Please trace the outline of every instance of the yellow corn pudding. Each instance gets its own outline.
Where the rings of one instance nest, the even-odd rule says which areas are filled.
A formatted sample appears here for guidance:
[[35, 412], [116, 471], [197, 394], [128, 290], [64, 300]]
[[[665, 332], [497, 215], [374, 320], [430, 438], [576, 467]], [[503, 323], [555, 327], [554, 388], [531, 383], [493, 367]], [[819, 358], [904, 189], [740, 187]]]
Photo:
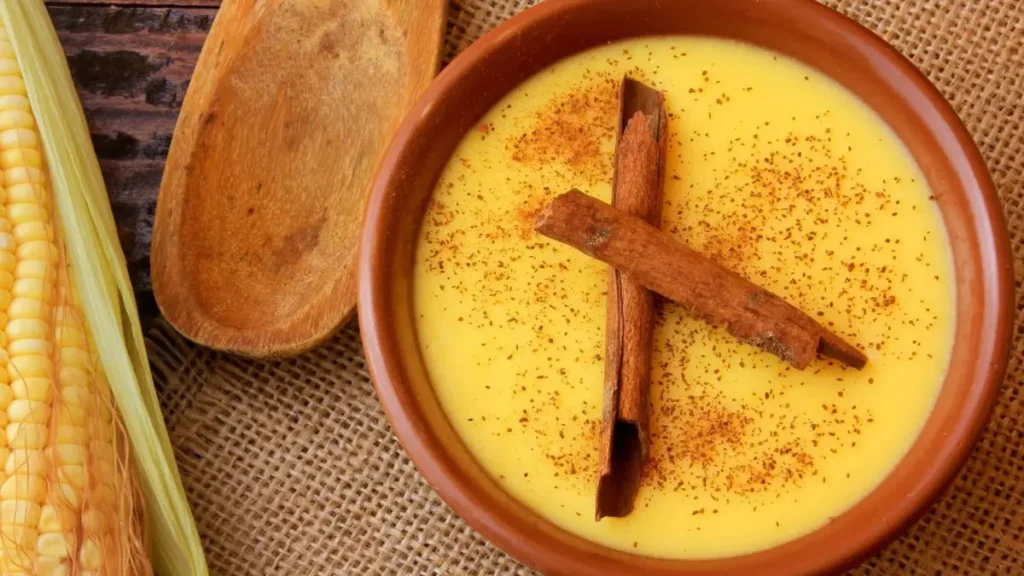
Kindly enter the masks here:
[[[660, 37], [624, 41], [575, 55], [538, 73], [502, 99], [460, 143], [439, 180], [418, 239], [413, 292], [418, 337], [431, 382], [450, 421], [484, 468], [515, 498], [568, 531], [613, 548], [666, 558], [713, 558], [755, 552], [803, 536], [852, 506], [878, 485], [910, 447], [932, 409], [948, 365], [954, 325], [954, 281], [946, 232], [928, 186], [912, 157], [886, 124], [850, 92], [815, 70], [782, 55], [740, 43], [703, 37]], [[664, 301], [657, 304], [651, 387], [651, 446], [634, 512], [627, 517], [594, 520], [598, 443], [602, 405], [607, 266], [533, 232], [535, 215], [552, 197], [573, 188], [610, 200], [619, 85], [626, 74], [665, 92], [669, 123], [662, 230], [785, 299], [867, 353], [869, 364], [861, 372], [821, 358], [803, 372]]]

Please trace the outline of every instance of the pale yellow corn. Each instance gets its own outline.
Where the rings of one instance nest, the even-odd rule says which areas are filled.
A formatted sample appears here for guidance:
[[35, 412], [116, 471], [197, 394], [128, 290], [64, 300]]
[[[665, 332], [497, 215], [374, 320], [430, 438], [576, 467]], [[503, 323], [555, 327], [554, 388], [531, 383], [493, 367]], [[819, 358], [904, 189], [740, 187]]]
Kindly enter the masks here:
[[51, 406], [46, 402], [19, 399], [12, 402], [8, 408], [6, 413], [9, 420], [12, 421], [29, 422], [44, 425], [48, 423], [50, 418]]
[[0, 548], [3, 552], [30, 550], [34, 548], [38, 540], [39, 533], [35, 528], [18, 525], [5, 525], [0, 527]]
[[2, 555], [0, 555], [0, 572], [6, 576], [12, 576], [24, 574], [35, 574], [33, 567], [32, 560], [27, 553], [14, 549], [2, 550]]
[[[81, 321], [64, 300], [70, 292], [66, 275], [57, 273], [61, 257], [55, 241], [50, 198], [40, 141], [17, 61], [5, 34], [0, 26], [0, 172], [3, 184], [0, 240], [0, 308], [3, 312], [3, 378], [0, 404], [4, 404], [4, 472], [0, 490], [0, 548], [4, 560], [20, 566], [19, 571], [41, 574], [70, 574], [72, 550], [77, 550], [74, 511], [81, 509], [83, 492], [88, 482], [86, 422], [90, 400], [88, 387], [92, 370]], [[65, 381], [65, 366], [72, 371]]]
[[[31, 221], [12, 227], [11, 234], [18, 244], [27, 244], [31, 242], [52, 242], [54, 238], [52, 226], [40, 221]], [[36, 272], [27, 276], [40, 278], [49, 277], [52, 272], [45, 263], [36, 263], [31, 261], [21, 262], [18, 268], [30, 266], [35, 267]], [[28, 187], [26, 194], [30, 193], [34, 196], [43, 190], [42, 186], [37, 185]], [[8, 198], [12, 197], [12, 193], [8, 192]], [[39, 203], [43, 203], [40, 198]], [[26, 270], [21, 273], [25, 274]]]
[[38, 527], [43, 532], [58, 532], [62, 530], [62, 527], [72, 524], [75, 520], [74, 512], [64, 507], [58, 507], [51, 504], [48, 504], [42, 507]]
[[[8, 167], [14, 167], [14, 156], [3, 153], [13, 148], [1, 144], [15, 144], [20, 141], [17, 130], [5, 130], [0, 133], [0, 203], [3, 209], [0, 215], [0, 301], [4, 302], [1, 330], [4, 353], [0, 357], [0, 402], [7, 411], [17, 397], [11, 383], [12, 366], [8, 348], [12, 339], [8, 333], [10, 305], [14, 299], [12, 289], [18, 276], [17, 239], [12, 232], [17, 225], [9, 219], [6, 171]], [[6, 466], [0, 485], [0, 531], [7, 542], [7, 534], [15, 530], [35, 530], [42, 500], [32, 500], [28, 494], [18, 494], [18, 484], [31, 484], [28, 479], [36, 477], [27, 473], [29, 467], [23, 467], [26, 473], [22, 474], [11, 458], [19, 453], [24, 462], [41, 451], [26, 449], [11, 450], [12, 444], [9, 439], [10, 424], [5, 423], [4, 430], [0, 435], [0, 444], [3, 448]], [[24, 86], [16, 67], [12, 71], [13, 51], [5, 39], [0, 44], [0, 103], [4, 103], [0, 109], [24, 109], [26, 100]], [[8, 544], [28, 544], [13, 541], [0, 545], [0, 571], [14, 573], [32, 566], [33, 560], [29, 547], [11, 549]], [[51, 388], [52, 382], [45, 378], [44, 387]], [[20, 382], [27, 382], [23, 376], [14, 376]], [[40, 401], [45, 401], [45, 395], [37, 395]], [[20, 389], [27, 390], [29, 385], [25, 383]], [[21, 328], [14, 326], [15, 331], [20, 334]], [[21, 426], [14, 427], [16, 435]], [[11, 420], [5, 413], [5, 420]]]
[[53, 345], [49, 342], [41, 338], [37, 339], [25, 339], [12, 342], [7, 346], [7, 354], [14, 356], [35, 355], [49, 359], [52, 355], [53, 351]]
[[49, 474], [51, 461], [48, 455], [42, 451], [30, 450], [19, 450], [11, 450], [5, 461], [4, 472], [8, 477], [17, 474], [35, 474], [46, 476]]
[[49, 558], [44, 556], [40, 556], [33, 567], [35, 576], [65, 576], [70, 574], [68, 566], [61, 558]]
[[84, 542], [80, 554], [80, 561], [84, 570], [92, 571], [96, 571], [100, 569], [102, 564], [102, 557], [101, 546], [95, 539], [89, 539]]
[[0, 520], [6, 525], [21, 525], [30, 527], [37, 526], [40, 516], [41, 508], [38, 504], [22, 501], [13, 501], [0, 504]]
[[[10, 387], [12, 398], [16, 398], [34, 400], [46, 402], [52, 400], [54, 391], [49, 378], [20, 378], [10, 383]], [[10, 404], [10, 400], [5, 403], [0, 400], [0, 408], [5, 408]]]
[[31, 450], [42, 450], [48, 444], [49, 438], [49, 429], [46, 425], [42, 425], [29, 423], [16, 422], [8, 424], [5, 428], [8, 444], [12, 449]]
[[[114, 490], [118, 477], [116, 465], [117, 459], [114, 447], [114, 418], [108, 407], [110, 393], [102, 366], [94, 361], [95, 371], [93, 382], [95, 394], [82, 399], [87, 402], [91, 400], [89, 424], [90, 437], [87, 450], [91, 460], [85, 469], [88, 481], [85, 487], [84, 510], [82, 516], [82, 526], [83, 542], [78, 556], [83, 574], [102, 571], [104, 552], [104, 542], [108, 542], [111, 528], [117, 521], [117, 516], [112, 511], [118, 507], [118, 495]], [[90, 350], [91, 357], [95, 359], [95, 350]], [[69, 475], [68, 483], [74, 482]]]
[[[93, 360], [85, 347], [86, 341], [84, 336], [76, 341], [72, 335], [66, 346], [61, 346], [58, 351], [58, 362], [62, 367], [58, 377], [59, 402], [60, 407], [54, 423], [56, 430], [52, 452], [54, 458], [53, 493], [51, 505], [57, 510], [62, 506], [78, 511], [82, 508], [84, 494], [88, 481], [88, 475], [85, 467], [90, 436], [86, 427], [92, 402], [89, 386]], [[66, 297], [55, 311], [56, 330], [54, 335], [81, 333], [82, 323], [74, 303], [66, 274], [58, 272], [58, 292]], [[77, 542], [78, 535], [72, 533], [73, 522], [62, 526], [48, 526], [55, 542], [58, 537], [63, 541]], [[54, 558], [53, 548], [37, 548], [40, 557]], [[76, 370], [82, 377], [64, 378], [60, 376], [69, 373], [67, 369]], [[71, 457], [67, 460], [63, 459], [64, 454]]]
[[[140, 532], [140, 510], [135, 507], [134, 479], [126, 466], [127, 440], [88, 327], [70, 273], [81, 283], [83, 268], [74, 267], [66, 251], [78, 254], [79, 244], [64, 244], [79, 228], [60, 229], [57, 223], [50, 178], [57, 182], [63, 208], [67, 181], [60, 169], [66, 149], [52, 147], [52, 115], [37, 118], [34, 107], [47, 111], [47, 103], [38, 99], [36, 68], [26, 68], [31, 94], [4, 24], [12, 22], [9, 10], [21, 5], [0, 3], [0, 190], [0, 463], [0, 576], [31, 573], [38, 576], [144, 574], [151, 569]], [[90, 315], [96, 310], [93, 283], [89, 283]], [[13, 25], [17, 43], [24, 26]], [[47, 150], [36, 119], [42, 121]], [[58, 166], [50, 173], [47, 156]], [[26, 53], [18, 42], [18, 53]]]
[[[13, 501], [32, 503], [42, 502], [47, 492], [47, 480], [44, 476], [33, 470], [26, 470], [24, 473], [20, 472], [8, 477], [0, 487], [0, 497], [4, 502]], [[0, 531], [4, 527], [0, 525]]]

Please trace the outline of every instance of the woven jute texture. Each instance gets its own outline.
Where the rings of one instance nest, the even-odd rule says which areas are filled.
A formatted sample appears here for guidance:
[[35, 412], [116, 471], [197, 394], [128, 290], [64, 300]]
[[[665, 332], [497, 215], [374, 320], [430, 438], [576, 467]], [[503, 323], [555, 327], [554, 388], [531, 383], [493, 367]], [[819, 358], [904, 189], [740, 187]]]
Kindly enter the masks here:
[[[150, 352], [181, 471], [214, 574], [472, 575], [533, 573], [469, 529], [424, 483], [394, 437], [376, 400], [363, 357], [357, 327], [354, 323], [322, 347], [299, 358], [267, 363], [251, 362], [211, 352], [188, 344], [162, 323], [149, 332]], [[920, 67], [950, 100], [974, 136], [998, 185], [1008, 222], [1017, 264], [1016, 339], [1000, 400], [982, 441], [950, 491], [905, 536], [855, 571], [857, 575], [950, 574], [1024, 575], [1024, 289], [1024, 35], [1024, 2], [1015, 0], [845, 0], [829, 4], [876, 31]], [[490, 28], [534, 2], [523, 0], [456, 0], [451, 7], [445, 53], [448, 60]]]

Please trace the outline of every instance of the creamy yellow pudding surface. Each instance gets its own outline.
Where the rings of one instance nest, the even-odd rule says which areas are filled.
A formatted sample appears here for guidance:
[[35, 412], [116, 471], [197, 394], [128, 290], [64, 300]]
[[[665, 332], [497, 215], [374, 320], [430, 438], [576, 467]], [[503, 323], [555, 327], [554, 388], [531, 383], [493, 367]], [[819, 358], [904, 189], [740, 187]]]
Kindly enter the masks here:
[[[566, 530], [611, 547], [659, 557], [710, 558], [753, 552], [800, 537], [852, 506], [877, 485], [907, 451], [931, 411], [947, 367], [954, 323], [954, 286], [946, 234], [930, 191], [912, 158], [887, 126], [853, 95], [823, 75], [791, 59], [749, 46], [710, 38], [668, 37], [626, 41], [579, 54], [542, 71], [501, 100], [462, 141], [442, 175], [420, 234], [413, 285], [418, 334], [430, 378], [453, 425], [484, 467], [516, 498]], [[820, 359], [802, 372], [695, 319], [670, 301], [659, 305], [652, 383], [652, 454], [632, 516], [594, 521], [597, 439], [601, 413], [607, 270], [604, 265], [532, 232], [533, 218], [549, 198], [575, 187], [609, 201], [619, 80], [627, 73], [665, 92], [670, 119], [663, 230], [785, 298], [867, 352], [870, 364], [860, 373]]]

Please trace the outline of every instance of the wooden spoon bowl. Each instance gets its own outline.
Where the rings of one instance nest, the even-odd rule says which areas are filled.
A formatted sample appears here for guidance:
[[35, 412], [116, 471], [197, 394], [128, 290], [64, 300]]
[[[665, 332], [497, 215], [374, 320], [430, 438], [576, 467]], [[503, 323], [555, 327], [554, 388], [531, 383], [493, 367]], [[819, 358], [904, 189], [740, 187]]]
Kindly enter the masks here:
[[295, 353], [318, 344], [352, 316], [356, 301], [356, 253], [366, 198], [377, 164], [405, 111], [435, 76], [440, 61], [446, 0], [328, 0], [295, 2], [284, 0], [236, 0], [223, 3], [200, 57], [172, 140], [157, 207], [152, 252], [153, 290], [162, 313], [184, 336], [209, 347], [261, 358]]

